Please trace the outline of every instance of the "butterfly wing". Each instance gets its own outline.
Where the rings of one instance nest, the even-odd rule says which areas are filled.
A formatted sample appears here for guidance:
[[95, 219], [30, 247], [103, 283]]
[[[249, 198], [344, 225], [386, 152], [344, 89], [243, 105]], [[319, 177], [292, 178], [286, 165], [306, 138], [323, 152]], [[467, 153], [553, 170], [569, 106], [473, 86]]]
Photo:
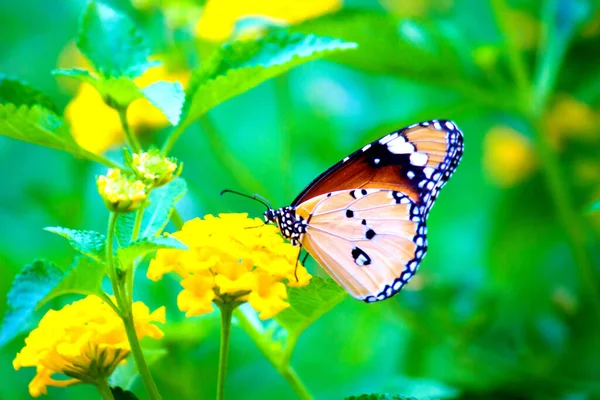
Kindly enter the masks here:
[[295, 212], [306, 219], [307, 227], [301, 244], [325, 269], [332, 277], [354, 297], [369, 302], [386, 299], [397, 293], [414, 273], [427, 248], [424, 209], [407, 196], [397, 191], [381, 189], [351, 189], [320, 195], [301, 204]]
[[301, 192], [291, 205], [298, 206], [304, 202], [322, 195], [340, 190], [363, 189], [373, 188], [394, 190], [404, 193], [415, 203], [421, 206], [428, 212], [436, 198], [438, 192], [454, 171], [462, 156], [463, 150], [463, 135], [453, 122], [445, 120], [432, 120], [413, 125], [387, 135], [382, 138], [363, 147], [336, 164], [319, 176]]

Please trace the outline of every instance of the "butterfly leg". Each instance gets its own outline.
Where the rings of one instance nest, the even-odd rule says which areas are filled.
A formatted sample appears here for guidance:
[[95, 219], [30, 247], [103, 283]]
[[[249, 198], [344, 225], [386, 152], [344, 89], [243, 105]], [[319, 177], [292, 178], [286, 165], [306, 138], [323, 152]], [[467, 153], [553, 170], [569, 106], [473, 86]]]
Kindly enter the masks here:
[[[300, 246], [297, 259], [296, 261], [294, 273], [294, 277], [295, 277], [297, 282], [299, 282], [299, 277], [298, 279], [297, 273], [298, 265], [302, 251], [302, 247], [300, 244]], [[306, 260], [308, 257], [309, 253], [307, 251], [302, 261], [302, 265], [304, 265]]]

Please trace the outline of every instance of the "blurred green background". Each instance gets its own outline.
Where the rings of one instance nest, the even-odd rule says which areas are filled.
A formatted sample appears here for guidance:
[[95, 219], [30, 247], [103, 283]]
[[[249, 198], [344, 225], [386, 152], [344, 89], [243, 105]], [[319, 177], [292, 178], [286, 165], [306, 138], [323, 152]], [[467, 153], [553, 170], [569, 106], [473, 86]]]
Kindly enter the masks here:
[[[429, 218], [429, 253], [409, 286], [391, 300], [369, 306], [349, 298], [310, 327], [299, 341], [291, 363], [316, 399], [336, 399], [364, 393], [391, 393], [436, 398], [600, 398], [599, 215], [586, 210], [600, 195], [600, 6], [591, 0], [490, 1], [467, 0], [373, 1], [345, 1], [340, 10], [284, 28], [357, 40], [360, 49], [336, 58], [308, 63], [221, 105], [184, 133], [171, 154], [185, 163], [183, 174], [191, 190], [178, 206], [185, 220], [209, 213], [246, 211], [259, 217], [262, 207], [240, 198], [218, 196], [224, 187], [264, 195], [277, 207], [287, 205], [313, 177], [360, 146], [408, 124], [434, 118], [454, 119], [465, 135], [465, 152], [462, 164], [443, 191]], [[26, 264], [39, 256], [67, 266], [74, 255], [65, 240], [41, 230], [48, 225], [104, 231], [107, 215], [93, 180], [105, 168], [60, 152], [0, 137], [0, 168], [4, 170], [0, 206], [0, 294], [4, 298], [16, 273]], [[66, 106], [74, 95], [73, 89], [49, 75], [76, 34], [78, 18], [86, 1], [23, 1], [0, 3], [0, 72], [22, 78]], [[219, 346], [218, 314], [186, 321], [175, 305], [178, 283], [169, 279], [153, 284], [141, 273], [136, 296], [151, 306], [167, 305], [168, 322], [164, 344], [169, 354], [151, 367], [165, 399], [214, 397]], [[134, 18], [174, 70], [184, 71], [198, 65], [217, 44], [198, 37], [195, 32], [203, 1], [107, 1]], [[229, 399], [294, 399], [293, 392], [240, 328], [234, 327], [227, 385]], [[0, 350], [0, 399], [28, 398], [27, 385], [35, 371], [12, 369], [12, 359], [23, 344], [22, 336]], [[90, 387], [51, 389], [48, 398], [72, 399], [96, 396]], [[164, 129], [142, 128], [145, 141], [163, 141]], [[143, 387], [136, 385], [135, 392], [143, 397]], [[118, 145], [108, 155], [119, 157]], [[290, 2], [292, 10], [303, 2]], [[253, 29], [257, 22], [244, 22]]]

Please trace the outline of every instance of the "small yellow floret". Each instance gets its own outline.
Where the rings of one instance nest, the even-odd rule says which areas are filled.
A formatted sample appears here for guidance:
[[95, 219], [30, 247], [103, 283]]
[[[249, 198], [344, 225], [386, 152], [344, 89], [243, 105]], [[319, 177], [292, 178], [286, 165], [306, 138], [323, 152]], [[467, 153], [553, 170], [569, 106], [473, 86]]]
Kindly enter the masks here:
[[118, 212], [128, 212], [136, 210], [139, 206], [147, 197], [146, 185], [142, 182], [125, 175], [121, 175], [120, 169], [109, 169], [107, 175], [99, 176], [97, 182], [98, 191], [107, 206], [111, 211]]

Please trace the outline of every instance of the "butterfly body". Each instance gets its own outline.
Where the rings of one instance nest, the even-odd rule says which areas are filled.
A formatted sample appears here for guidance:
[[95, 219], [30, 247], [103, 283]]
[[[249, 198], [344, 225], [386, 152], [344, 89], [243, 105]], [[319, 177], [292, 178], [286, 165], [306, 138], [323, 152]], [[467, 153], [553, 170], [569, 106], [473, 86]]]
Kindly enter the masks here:
[[301, 192], [291, 205], [276, 210], [270, 209], [265, 213], [265, 222], [276, 222], [283, 236], [295, 245], [301, 246], [311, 254], [337, 282], [356, 298], [369, 302], [387, 299], [399, 291], [414, 274], [427, 249], [426, 218], [441, 188], [448, 180], [461, 159], [463, 150], [463, 136], [454, 123], [443, 120], [432, 120], [413, 125], [387, 135], [363, 147], [333, 166], [318, 177]]

